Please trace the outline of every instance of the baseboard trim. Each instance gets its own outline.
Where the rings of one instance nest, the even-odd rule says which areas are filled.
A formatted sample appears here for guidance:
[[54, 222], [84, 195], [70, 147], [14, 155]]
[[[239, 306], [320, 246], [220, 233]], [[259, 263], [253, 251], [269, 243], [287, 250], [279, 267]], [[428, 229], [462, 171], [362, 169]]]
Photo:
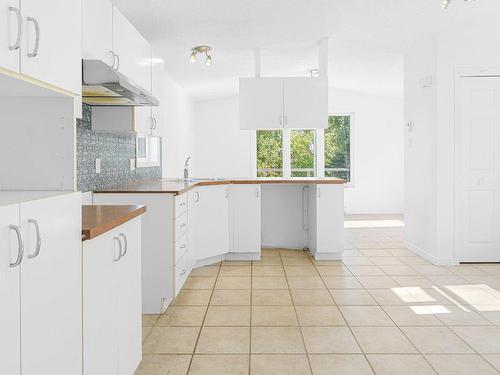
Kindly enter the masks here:
[[242, 261], [249, 260], [247, 261], [256, 260], [260, 260], [261, 258], [261, 253], [259, 252], [246, 252], [244, 253], [227, 253], [225, 256], [225, 260], [236, 261]]
[[221, 254], [223, 255], [220, 255], [203, 259], [197, 261], [193, 268], [197, 268], [209, 265], [220, 262], [225, 260], [225, 258], [226, 254]]
[[426, 251], [415, 245], [409, 242], [405, 241], [403, 241], [404, 247], [419, 256], [420, 256], [435, 265], [440, 266], [452, 266], [460, 264], [457, 260], [453, 259], [447, 259], [437, 258], [430, 254]]

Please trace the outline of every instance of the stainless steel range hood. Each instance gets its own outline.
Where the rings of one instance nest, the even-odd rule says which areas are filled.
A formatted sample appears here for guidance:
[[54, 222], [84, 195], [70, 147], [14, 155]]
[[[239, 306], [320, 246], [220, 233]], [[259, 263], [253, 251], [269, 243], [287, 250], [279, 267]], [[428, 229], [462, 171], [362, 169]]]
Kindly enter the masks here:
[[122, 74], [112, 68], [102, 61], [98, 60], [83, 60], [83, 76], [82, 91], [83, 103], [95, 106], [159, 106], [159, 101], [154, 97], [147, 90], [132, 82]]

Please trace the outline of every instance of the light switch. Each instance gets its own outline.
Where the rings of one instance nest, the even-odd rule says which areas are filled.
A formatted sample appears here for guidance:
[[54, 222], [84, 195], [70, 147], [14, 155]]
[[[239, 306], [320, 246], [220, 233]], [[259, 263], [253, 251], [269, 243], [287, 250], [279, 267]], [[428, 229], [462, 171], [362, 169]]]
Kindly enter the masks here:
[[129, 159], [129, 165], [130, 171], [131, 171], [135, 170], [136, 166], [136, 160], [134, 159]]
[[101, 172], [101, 160], [100, 158], [96, 158], [95, 161], [95, 169], [97, 174], [100, 174]]

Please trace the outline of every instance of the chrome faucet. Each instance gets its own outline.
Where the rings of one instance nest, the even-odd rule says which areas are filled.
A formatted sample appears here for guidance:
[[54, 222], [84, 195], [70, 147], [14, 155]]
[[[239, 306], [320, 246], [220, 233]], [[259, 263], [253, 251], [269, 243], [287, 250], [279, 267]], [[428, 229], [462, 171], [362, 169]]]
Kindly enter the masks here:
[[189, 178], [189, 161], [191, 158], [191, 156], [188, 156], [185, 162], [184, 167], [184, 180], [188, 180]]

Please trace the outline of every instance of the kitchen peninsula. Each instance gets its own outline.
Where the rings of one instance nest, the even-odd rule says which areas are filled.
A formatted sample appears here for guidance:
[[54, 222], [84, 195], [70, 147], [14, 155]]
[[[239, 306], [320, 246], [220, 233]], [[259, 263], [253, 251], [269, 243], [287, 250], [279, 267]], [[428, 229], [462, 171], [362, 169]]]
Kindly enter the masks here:
[[145, 204], [149, 209], [143, 216], [142, 256], [143, 278], [143, 313], [157, 313], [164, 310], [179, 291], [193, 268], [225, 260], [259, 260], [261, 247], [307, 250], [317, 260], [340, 260], [343, 249], [343, 194], [344, 180], [333, 178], [252, 178], [248, 179], [192, 179], [188, 180], [162, 179], [149, 180], [94, 192], [93, 204]]

